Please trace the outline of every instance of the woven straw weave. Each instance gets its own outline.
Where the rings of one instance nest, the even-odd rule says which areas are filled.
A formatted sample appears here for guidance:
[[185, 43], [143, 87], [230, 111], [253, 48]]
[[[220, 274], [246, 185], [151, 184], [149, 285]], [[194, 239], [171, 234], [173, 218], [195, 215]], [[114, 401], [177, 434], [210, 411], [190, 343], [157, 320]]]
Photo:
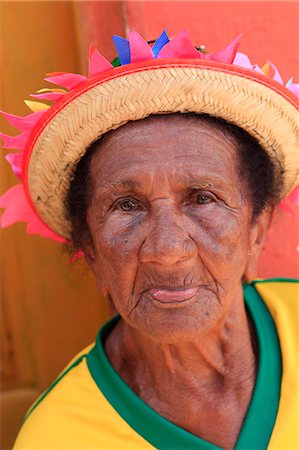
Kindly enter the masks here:
[[298, 180], [299, 167], [298, 156], [298, 113], [294, 105], [273, 89], [246, 78], [237, 75], [194, 67], [172, 67], [128, 73], [95, 86], [72, 101], [59, 112], [42, 131], [37, 140], [33, 149], [28, 172], [28, 182], [30, 194], [34, 205], [42, 219], [61, 236], [69, 238], [71, 227], [65, 211], [65, 200], [76, 165], [90, 144], [107, 131], [117, 128], [131, 120], [139, 120], [152, 114], [182, 112], [206, 113], [221, 117], [243, 128], [256, 138], [269, 153], [276, 165], [277, 169], [286, 168], [281, 194], [281, 198], [292, 189]]

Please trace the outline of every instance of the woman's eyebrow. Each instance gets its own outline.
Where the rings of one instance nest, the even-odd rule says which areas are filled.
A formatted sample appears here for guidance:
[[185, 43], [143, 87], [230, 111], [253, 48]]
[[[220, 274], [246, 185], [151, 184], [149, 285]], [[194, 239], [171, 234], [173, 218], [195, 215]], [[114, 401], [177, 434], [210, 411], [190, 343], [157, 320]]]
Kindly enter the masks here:
[[130, 180], [117, 180], [115, 181], [108, 182], [104, 184], [102, 184], [96, 188], [96, 191], [98, 195], [103, 195], [111, 193], [113, 191], [117, 191], [117, 192], [121, 191], [130, 190], [136, 190], [140, 188], [140, 184], [136, 181]]
[[202, 188], [204, 188], [223, 187], [224, 183], [224, 181], [222, 177], [217, 175], [218, 174], [205, 174], [196, 176], [192, 175], [186, 175], [179, 178], [178, 183], [183, 187], [198, 186]]

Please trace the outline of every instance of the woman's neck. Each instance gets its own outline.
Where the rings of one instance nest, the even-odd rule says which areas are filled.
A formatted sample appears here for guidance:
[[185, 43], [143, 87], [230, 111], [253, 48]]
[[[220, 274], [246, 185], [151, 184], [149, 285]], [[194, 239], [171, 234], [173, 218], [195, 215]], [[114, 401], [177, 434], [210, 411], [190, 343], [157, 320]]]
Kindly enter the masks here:
[[[113, 367], [137, 395], [164, 417], [189, 431], [225, 448], [231, 448], [236, 441], [250, 402], [256, 378], [256, 352], [257, 346], [252, 323], [247, 316], [243, 300], [239, 299], [232, 303], [230, 309], [209, 333], [200, 338], [196, 338], [191, 342], [159, 343], [130, 327], [122, 320], [117, 325], [108, 337], [105, 344], [106, 353]], [[231, 427], [231, 440], [222, 435], [221, 430], [228, 433]], [[211, 429], [211, 424], [216, 425], [215, 429]]]

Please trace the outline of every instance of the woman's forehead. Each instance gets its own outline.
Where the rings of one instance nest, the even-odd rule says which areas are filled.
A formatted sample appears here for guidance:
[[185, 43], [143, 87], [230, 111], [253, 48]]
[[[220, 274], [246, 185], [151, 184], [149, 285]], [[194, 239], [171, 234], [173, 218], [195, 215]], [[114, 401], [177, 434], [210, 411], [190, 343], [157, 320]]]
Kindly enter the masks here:
[[225, 136], [233, 140], [235, 145], [235, 138], [218, 119], [202, 115], [190, 113], [176, 113], [174, 114], [163, 114], [151, 116], [141, 120], [129, 122], [115, 130], [109, 131], [99, 142], [100, 146], [113, 143], [113, 145], [129, 139], [134, 141], [134, 143], [142, 145], [145, 139], [148, 142], [156, 140], [157, 136], [162, 140], [174, 136], [184, 142], [191, 142], [195, 138], [199, 139], [199, 143], [210, 137], [221, 139]]
[[235, 170], [237, 164], [236, 149], [237, 145], [235, 139], [228, 135], [215, 125], [192, 116], [176, 115], [157, 116], [136, 122], [131, 122], [106, 136], [99, 142], [97, 151], [91, 161], [91, 173], [98, 179], [103, 177], [108, 179], [133, 177], [135, 179], [139, 179], [148, 174], [152, 175], [153, 170], [157, 174], [168, 170], [180, 179], [194, 177], [203, 174], [219, 176], [231, 176], [231, 172]]

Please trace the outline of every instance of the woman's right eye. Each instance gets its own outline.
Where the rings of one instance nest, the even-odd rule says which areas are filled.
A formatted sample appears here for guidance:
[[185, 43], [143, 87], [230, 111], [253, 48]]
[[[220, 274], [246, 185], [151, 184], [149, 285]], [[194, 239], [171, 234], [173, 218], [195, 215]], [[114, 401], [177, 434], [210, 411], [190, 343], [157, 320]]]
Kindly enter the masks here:
[[116, 208], [122, 211], [126, 212], [130, 212], [137, 209], [138, 205], [137, 201], [136, 201], [132, 199], [123, 199], [119, 201], [118, 201], [116, 205]]

